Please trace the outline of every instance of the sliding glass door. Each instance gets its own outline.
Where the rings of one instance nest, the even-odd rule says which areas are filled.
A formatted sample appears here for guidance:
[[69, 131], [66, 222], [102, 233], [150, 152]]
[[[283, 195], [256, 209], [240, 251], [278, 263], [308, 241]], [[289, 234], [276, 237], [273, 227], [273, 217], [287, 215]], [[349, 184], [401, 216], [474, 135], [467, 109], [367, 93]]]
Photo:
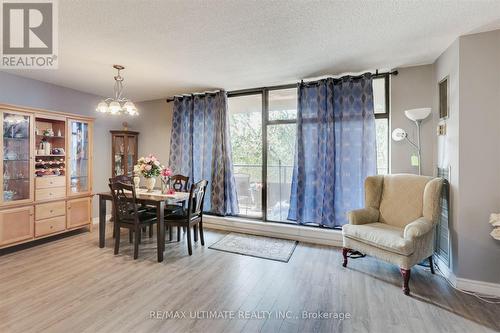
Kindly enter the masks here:
[[296, 137], [297, 89], [293, 86], [282, 89], [262, 89], [234, 94], [228, 99], [228, 106], [230, 118], [230, 128], [233, 162], [240, 216], [255, 218], [271, 221], [287, 221]]
[[228, 99], [228, 104], [232, 153], [234, 172], [240, 215], [249, 217], [262, 219], [263, 215], [262, 195], [263, 187], [263, 142], [262, 119], [263, 97], [261, 92], [247, 94], [242, 94]]
[[266, 219], [270, 221], [287, 222], [295, 150], [296, 134], [297, 98], [297, 87], [271, 90], [266, 91], [268, 96], [266, 127], [266, 144], [267, 148], [266, 161], [267, 168], [266, 191]]

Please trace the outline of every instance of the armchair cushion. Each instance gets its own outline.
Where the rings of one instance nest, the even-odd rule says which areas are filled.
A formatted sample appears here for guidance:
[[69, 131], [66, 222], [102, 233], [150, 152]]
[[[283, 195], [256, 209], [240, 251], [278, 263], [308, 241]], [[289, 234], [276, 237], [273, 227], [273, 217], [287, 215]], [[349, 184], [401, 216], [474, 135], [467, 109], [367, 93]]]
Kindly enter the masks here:
[[411, 222], [423, 216], [423, 195], [427, 183], [433, 178], [422, 176], [401, 174], [397, 175], [384, 176], [384, 179], [382, 195], [380, 205], [380, 222], [395, 226], [402, 228]]
[[407, 239], [403, 237], [403, 228], [393, 226], [383, 223], [378, 222], [374, 223], [370, 223], [359, 225], [347, 224], [343, 226], [342, 232], [344, 237], [353, 239], [360, 242], [394, 253], [406, 256], [410, 256], [414, 251], [415, 245], [413, 239]]
[[364, 208], [348, 212], [348, 217], [349, 223], [354, 225], [358, 225], [377, 222], [379, 218], [379, 212], [377, 209], [370, 207], [366, 207], [368, 208]]
[[404, 229], [404, 238], [407, 239], [412, 240], [412, 239], [420, 237], [426, 234], [433, 229], [433, 225], [431, 221], [423, 217], [422, 217], [406, 225]]

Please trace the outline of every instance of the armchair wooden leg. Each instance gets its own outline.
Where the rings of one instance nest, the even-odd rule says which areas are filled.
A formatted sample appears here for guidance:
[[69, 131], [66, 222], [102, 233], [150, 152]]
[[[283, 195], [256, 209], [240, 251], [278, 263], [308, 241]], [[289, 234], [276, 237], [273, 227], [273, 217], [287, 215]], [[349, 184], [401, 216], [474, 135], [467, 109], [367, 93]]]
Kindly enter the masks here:
[[433, 260], [433, 256], [432, 255], [428, 258], [429, 260], [430, 270], [432, 274], [435, 274], [435, 272]]
[[197, 242], [198, 240], [198, 227], [199, 226], [195, 225], [193, 227], [194, 241]]
[[343, 248], [342, 251], [343, 258], [343, 262], [342, 266], [345, 267], [347, 266], [348, 260], [347, 254], [352, 251], [351, 249], [347, 248]]
[[403, 278], [403, 288], [402, 288], [405, 295], [409, 296], [410, 295], [409, 282], [411, 273], [411, 269], [408, 269], [400, 268], [400, 271]]
[[153, 236], [153, 224], [150, 224], [149, 227], [149, 238], [152, 238]]
[[178, 226], [177, 229], [177, 241], [180, 242], [181, 236], [181, 227]]
[[173, 229], [171, 225], [169, 228], [169, 241], [172, 241], [173, 237]]

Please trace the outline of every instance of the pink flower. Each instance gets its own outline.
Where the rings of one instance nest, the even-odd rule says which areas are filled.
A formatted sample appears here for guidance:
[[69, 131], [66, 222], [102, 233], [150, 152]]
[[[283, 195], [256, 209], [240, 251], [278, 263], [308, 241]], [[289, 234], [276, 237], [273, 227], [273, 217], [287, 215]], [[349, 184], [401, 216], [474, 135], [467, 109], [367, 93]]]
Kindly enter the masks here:
[[173, 188], [169, 188], [171, 189], [168, 189], [166, 194], [170, 195], [174, 195], [176, 192]]
[[151, 165], [146, 165], [145, 168], [146, 171], [150, 171], [152, 167]]
[[165, 177], [169, 177], [172, 176], [172, 170], [170, 168], [166, 167], [167, 168], [162, 169], [161, 174], [161, 176]]
[[145, 163], [150, 163], [151, 162], [151, 158], [150, 157], [146, 157], [145, 159]]

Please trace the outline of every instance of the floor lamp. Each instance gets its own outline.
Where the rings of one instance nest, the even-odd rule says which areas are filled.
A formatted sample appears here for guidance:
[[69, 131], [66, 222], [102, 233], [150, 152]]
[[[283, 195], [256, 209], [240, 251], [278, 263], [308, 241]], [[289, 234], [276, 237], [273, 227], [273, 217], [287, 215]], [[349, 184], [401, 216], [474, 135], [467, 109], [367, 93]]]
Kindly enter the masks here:
[[421, 175], [421, 156], [420, 133], [421, 122], [429, 116], [431, 112], [431, 108], [419, 108], [417, 109], [406, 110], [405, 114], [407, 118], [415, 122], [417, 129], [417, 141], [416, 143], [410, 140], [406, 131], [400, 128], [396, 128], [392, 133], [392, 139], [397, 142], [405, 140], [412, 146], [417, 150], [418, 166], [418, 174]]

